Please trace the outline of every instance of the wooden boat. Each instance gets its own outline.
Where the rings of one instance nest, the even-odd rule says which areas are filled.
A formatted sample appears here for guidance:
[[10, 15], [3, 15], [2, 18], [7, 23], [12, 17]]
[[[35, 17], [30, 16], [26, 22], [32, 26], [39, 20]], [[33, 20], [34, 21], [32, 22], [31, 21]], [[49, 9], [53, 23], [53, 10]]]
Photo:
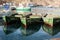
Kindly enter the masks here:
[[29, 18], [23, 17], [25, 18], [21, 18], [22, 25], [21, 30], [22, 34], [27, 36], [33, 34], [39, 30], [43, 23], [43, 21], [41, 17], [37, 16], [30, 16]]
[[13, 32], [18, 29], [21, 25], [21, 23], [20, 18], [16, 17], [12, 17], [4, 16], [3, 18], [4, 22], [4, 26], [3, 31], [6, 33], [4, 34], [9, 34]]
[[[50, 34], [51, 35], [55, 35], [60, 31], [59, 27], [60, 29], [60, 17], [57, 15], [52, 15], [48, 16], [44, 18], [43, 17], [44, 22], [44, 26], [42, 27], [44, 31]], [[54, 16], [54, 17], [53, 18], [53, 16]]]

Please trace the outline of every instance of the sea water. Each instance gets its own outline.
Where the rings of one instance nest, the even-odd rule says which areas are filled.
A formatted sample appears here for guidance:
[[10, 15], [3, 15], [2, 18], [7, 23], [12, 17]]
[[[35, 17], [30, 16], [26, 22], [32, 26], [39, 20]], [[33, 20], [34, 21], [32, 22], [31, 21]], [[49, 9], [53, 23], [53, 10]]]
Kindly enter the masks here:
[[60, 33], [56, 34], [58, 35], [52, 36], [48, 34], [49, 33], [44, 32], [42, 28], [37, 32], [31, 35], [27, 36], [23, 36], [21, 33], [20, 28], [18, 29], [14, 32], [8, 35], [6, 35], [3, 31], [3, 27], [5, 26], [0, 26], [0, 40], [47, 40], [53, 38], [60, 38]]

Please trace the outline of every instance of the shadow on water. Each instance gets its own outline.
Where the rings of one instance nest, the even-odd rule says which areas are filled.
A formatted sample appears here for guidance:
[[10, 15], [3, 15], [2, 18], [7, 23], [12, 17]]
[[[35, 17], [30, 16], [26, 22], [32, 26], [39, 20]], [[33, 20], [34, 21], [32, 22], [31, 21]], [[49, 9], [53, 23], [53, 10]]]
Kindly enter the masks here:
[[37, 32], [29, 36], [23, 36], [21, 33], [20, 29], [16, 30], [17, 31], [8, 35], [5, 35], [3, 31], [3, 27], [1, 25], [0, 27], [0, 40], [43, 40], [53, 38], [60, 38], [60, 33], [58, 33], [58, 34], [54, 36], [50, 36], [48, 33], [44, 32], [42, 28]]

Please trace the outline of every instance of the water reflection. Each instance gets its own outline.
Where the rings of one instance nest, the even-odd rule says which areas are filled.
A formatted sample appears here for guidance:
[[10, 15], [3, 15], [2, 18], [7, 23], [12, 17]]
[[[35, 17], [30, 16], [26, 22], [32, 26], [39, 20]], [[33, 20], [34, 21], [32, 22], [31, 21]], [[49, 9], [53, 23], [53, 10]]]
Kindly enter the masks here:
[[58, 35], [52, 36], [48, 34], [49, 33], [44, 32], [42, 28], [37, 32], [29, 36], [23, 36], [21, 33], [20, 29], [17, 29], [15, 32], [8, 35], [5, 35], [3, 31], [3, 26], [0, 26], [0, 40], [43, 40], [53, 38], [60, 38], [60, 33], [56, 34]]

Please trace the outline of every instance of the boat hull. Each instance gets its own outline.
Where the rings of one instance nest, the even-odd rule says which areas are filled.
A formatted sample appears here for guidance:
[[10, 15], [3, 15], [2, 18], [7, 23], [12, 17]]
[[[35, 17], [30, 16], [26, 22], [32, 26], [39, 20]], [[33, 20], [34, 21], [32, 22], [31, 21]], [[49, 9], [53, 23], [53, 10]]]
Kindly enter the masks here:
[[[38, 31], [40, 28], [42, 26], [43, 22], [42, 18], [22, 18], [22, 20], [21, 20], [22, 21], [22, 27], [21, 27], [21, 31], [23, 35], [25, 35], [27, 36], [32, 34]], [[22, 20], [23, 20], [23, 21]]]
[[60, 31], [59, 27], [60, 29], [60, 18], [47, 18], [43, 19], [44, 21], [44, 26], [42, 27], [44, 31], [50, 34], [51, 35], [55, 35]]
[[21, 23], [20, 18], [16, 17], [10, 17], [4, 16], [6, 17], [3, 17], [4, 22], [4, 26], [3, 31], [6, 33], [4, 34], [9, 34], [13, 32], [21, 26]]

